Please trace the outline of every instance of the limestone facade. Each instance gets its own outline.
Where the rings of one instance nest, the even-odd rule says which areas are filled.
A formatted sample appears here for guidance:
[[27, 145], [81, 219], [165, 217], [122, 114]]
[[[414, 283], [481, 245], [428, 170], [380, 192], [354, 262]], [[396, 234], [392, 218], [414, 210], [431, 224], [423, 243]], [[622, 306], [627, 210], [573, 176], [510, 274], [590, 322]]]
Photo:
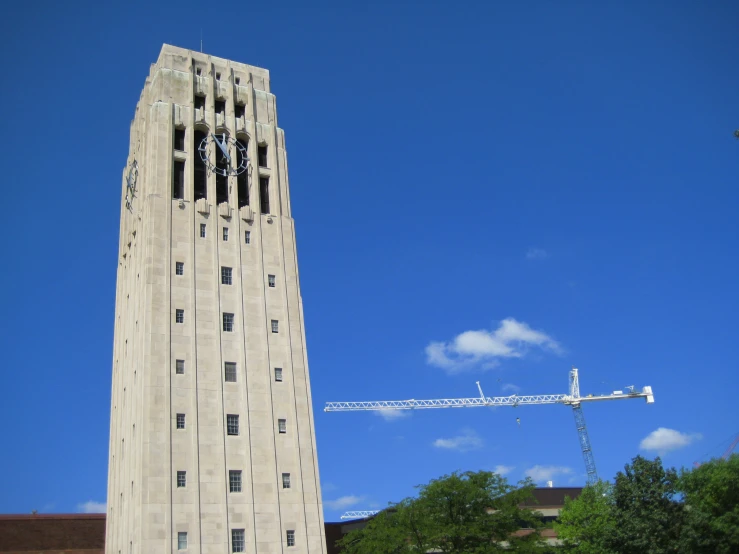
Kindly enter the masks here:
[[[131, 125], [129, 155], [123, 174], [114, 342], [106, 545], [106, 554], [223, 553], [326, 553], [326, 548], [293, 220], [291, 214], [284, 132], [277, 125], [276, 105], [267, 70], [171, 46], [165, 44], [146, 81]], [[251, 163], [245, 175], [220, 178], [212, 171], [201, 172], [200, 138], [212, 133], [237, 139], [245, 146]], [[216, 160], [218, 153], [211, 141], [208, 152]], [[240, 530], [245, 542], [240, 551]]]

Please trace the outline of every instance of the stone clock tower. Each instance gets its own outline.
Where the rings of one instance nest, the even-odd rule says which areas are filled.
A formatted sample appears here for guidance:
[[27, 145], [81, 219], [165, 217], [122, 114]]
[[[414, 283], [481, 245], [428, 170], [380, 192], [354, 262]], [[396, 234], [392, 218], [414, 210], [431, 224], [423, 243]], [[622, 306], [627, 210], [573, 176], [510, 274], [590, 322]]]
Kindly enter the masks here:
[[130, 149], [123, 175], [114, 339], [106, 554], [158, 554], [182, 551], [205, 554], [246, 553], [326, 553], [325, 539], [302, 308], [283, 130], [277, 126], [276, 106], [267, 70], [165, 45], [146, 80], [130, 129]]

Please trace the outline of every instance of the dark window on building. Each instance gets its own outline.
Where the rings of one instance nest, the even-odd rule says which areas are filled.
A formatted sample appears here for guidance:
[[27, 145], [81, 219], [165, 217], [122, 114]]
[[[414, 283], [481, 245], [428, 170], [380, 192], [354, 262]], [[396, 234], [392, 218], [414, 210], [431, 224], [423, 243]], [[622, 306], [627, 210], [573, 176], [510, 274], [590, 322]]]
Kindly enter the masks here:
[[245, 244], [250, 244], [250, 231], [245, 231]]
[[180, 359], [176, 360], [176, 374], [184, 374], [185, 372], [185, 361], [183, 360], [178, 360]]
[[291, 547], [295, 546], [295, 531], [293, 530], [287, 530], [286, 533], [286, 537], [287, 547]]
[[267, 149], [267, 145], [258, 145], [258, 163], [259, 167], [268, 167], [267, 162], [267, 155], [268, 151]]
[[185, 151], [185, 129], [180, 129], [176, 128], [174, 131], [174, 146], [175, 150], [181, 151]]
[[268, 286], [272, 288], [273, 288], [276, 286], [276, 282], [275, 275], [268, 275]]
[[184, 321], [184, 310], [182, 309], [176, 309], [176, 323], [180, 324], [185, 322]]
[[178, 532], [177, 536], [178, 544], [178, 550], [186, 550], [188, 545], [187, 536], [187, 532]]
[[227, 414], [227, 434], [230, 435], [235, 436], [239, 435], [239, 415], [233, 414]]
[[178, 413], [177, 415], [176, 413], [176, 429], [180, 430], [181, 429], [185, 429], [185, 414]]
[[[249, 205], [248, 175], [246, 169], [237, 175], [238, 208]], [[241, 152], [237, 147], [236, 152], [237, 159], [236, 162], [236, 168], [246, 164], [242, 156]], [[245, 152], [248, 147], [248, 141], [244, 139], [237, 139], [237, 143], [244, 148]]]
[[278, 382], [282, 382], [283, 380], [283, 369], [281, 368], [276, 368], [274, 369], [275, 381]]
[[234, 313], [223, 313], [223, 331], [228, 332], [233, 332], [234, 322]]
[[279, 331], [279, 324], [278, 320], [271, 320], [271, 329], [272, 333], [278, 333]]
[[225, 362], [224, 364], [225, 382], [237, 382], [236, 363], [232, 362]]
[[216, 75], [216, 80], [219, 80], [220, 82], [221, 77], [221, 73], [217, 72]]
[[290, 474], [288, 473], [282, 473], [282, 487], [283, 489], [287, 489], [291, 488], [291, 483]]
[[184, 263], [182, 262], [176, 262], [176, 274], [177, 276], [181, 276], [184, 275]]
[[186, 487], [186, 472], [184, 471], [177, 471], [176, 476], [177, 487], [182, 488]]
[[200, 225], [200, 238], [206, 238], [206, 224], [202, 223]]
[[216, 100], [215, 103], [215, 112], [225, 116], [226, 109], [226, 105], [225, 101], [220, 100]]
[[232, 268], [223, 266], [221, 268], [221, 284], [226, 285], [232, 285]]
[[173, 176], [173, 199], [184, 199], [185, 175], [185, 161], [174, 161]]
[[229, 470], [229, 489], [231, 493], [242, 492], [242, 479], [241, 481], [242, 474], [242, 470]]
[[196, 75], [199, 76], [201, 75], [201, 68], [196, 68]]
[[245, 106], [242, 104], [235, 104], [234, 107], [234, 114], [237, 119], [241, 118], [245, 116]]
[[269, 177], [259, 177], [260, 189], [260, 201], [261, 213], [266, 214], [270, 214], [269, 189]]
[[245, 529], [233, 529], [231, 533], [232, 553], [236, 553], [245, 552]]
[[[216, 169], [216, 200], [217, 204], [228, 202], [229, 198], [228, 187], [228, 179], [227, 175], [228, 169], [228, 160], [216, 143], [214, 146], [215, 150]], [[224, 133], [218, 138], [224, 145], [224, 146], [228, 151], [228, 138]]]
[[235, 77], [235, 84], [238, 85], [240, 84], [240, 77]]
[[278, 432], [281, 434], [286, 434], [286, 419], [278, 419]]
[[194, 108], [197, 109], [204, 109], [205, 107], [205, 97], [197, 95], [194, 98]]
[[[207, 198], [207, 174], [206, 167], [202, 159], [199, 151], [197, 151], [193, 157], [194, 173], [194, 179], [193, 183], [194, 191], [194, 200], [197, 200], [201, 198]], [[194, 136], [196, 150], [199, 148], [206, 135], [203, 131], [195, 131]]]

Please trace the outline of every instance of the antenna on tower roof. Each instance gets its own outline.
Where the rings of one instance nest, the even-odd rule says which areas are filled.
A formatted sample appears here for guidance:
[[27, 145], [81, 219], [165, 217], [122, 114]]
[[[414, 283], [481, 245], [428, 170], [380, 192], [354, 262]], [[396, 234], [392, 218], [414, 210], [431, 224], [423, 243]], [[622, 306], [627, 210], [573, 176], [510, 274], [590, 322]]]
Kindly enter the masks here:
[[202, 34], [202, 30], [201, 28], [200, 35], [201, 33], [200, 42], [200, 51], [202, 54], [203, 50], [203, 41]]

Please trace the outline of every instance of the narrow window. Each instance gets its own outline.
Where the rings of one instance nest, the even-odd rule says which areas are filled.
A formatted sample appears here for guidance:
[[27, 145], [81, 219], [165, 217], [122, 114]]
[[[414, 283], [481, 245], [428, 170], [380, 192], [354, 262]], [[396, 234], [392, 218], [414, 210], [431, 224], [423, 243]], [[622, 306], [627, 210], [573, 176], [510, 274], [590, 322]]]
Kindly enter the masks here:
[[267, 145], [258, 145], [258, 163], [259, 167], [268, 167], [267, 162]]
[[223, 241], [228, 241], [229, 231], [227, 227], [223, 227], [222, 231]]
[[245, 244], [250, 244], [250, 231], [245, 231]]
[[242, 470], [229, 470], [229, 489], [231, 493], [238, 492], [242, 492], [242, 483], [241, 479], [242, 475]]
[[239, 415], [235, 414], [227, 414], [227, 434], [231, 436], [239, 436]]
[[234, 322], [234, 313], [223, 313], [223, 332], [233, 332]]
[[216, 73], [216, 80], [219, 80], [220, 82], [221, 77], [221, 73]]
[[200, 238], [205, 238], [206, 236], [206, 224], [202, 223], [200, 225]]
[[240, 84], [240, 77], [235, 77], [235, 84], [238, 85]]
[[236, 363], [230, 362], [224, 362], [225, 380], [227, 382], [236, 382], [237, 380], [236, 367]]
[[178, 550], [186, 550], [187, 548], [187, 532], [178, 532], [177, 537], [177, 545]]
[[186, 487], [186, 472], [184, 471], [177, 471], [176, 477], [177, 481], [177, 488], [182, 488]]
[[204, 96], [196, 95], [194, 98], [194, 108], [197, 109], [204, 109], [205, 107], [205, 98]]
[[287, 489], [291, 488], [290, 474], [288, 473], [282, 473], [282, 485], [283, 489]]
[[[200, 151], [195, 151], [193, 158], [194, 173], [193, 178], [194, 200], [196, 200], [203, 198], [207, 198], [207, 173], [205, 164], [202, 159]], [[194, 134], [195, 148], [197, 150], [201, 147], [206, 136], [204, 132], [196, 130]]]
[[[238, 205], [239, 208], [249, 205], [250, 201], [249, 198], [248, 175], [246, 169], [237, 175], [237, 183]], [[237, 158], [236, 163], [236, 167], [246, 167], [247, 160], [244, 159], [241, 149], [237, 148], [236, 153]], [[248, 139], [237, 139], [237, 143], [246, 150], [248, 146]]]
[[245, 552], [245, 529], [233, 529], [231, 533], [232, 552], [235, 553]]
[[243, 118], [245, 115], [245, 106], [242, 104], [235, 104], [234, 107], [234, 114], [236, 119]]
[[176, 413], [176, 429], [185, 429], [185, 414], [178, 413], [177, 415]]
[[259, 177], [260, 189], [260, 203], [261, 213], [266, 214], [270, 214], [269, 188], [269, 177]]
[[184, 263], [182, 262], [176, 262], [176, 275], [180, 276], [184, 275]]
[[226, 285], [232, 285], [232, 268], [228, 267], [223, 267], [222, 265], [221, 270], [221, 284]]
[[282, 368], [276, 368], [274, 369], [275, 381], [278, 382], [282, 382], [283, 380], [283, 372]]
[[185, 161], [174, 161], [173, 176], [173, 199], [184, 199], [185, 173]]
[[215, 108], [215, 112], [225, 116], [226, 106], [225, 101], [220, 100], [216, 100], [214, 108]]
[[199, 76], [201, 75], [201, 68], [196, 68], [196, 75]]
[[290, 547], [295, 546], [295, 531], [293, 530], [287, 530], [286, 533], [286, 538], [287, 546]]
[[278, 320], [271, 320], [271, 329], [272, 333], [278, 333], [279, 331], [279, 324]]
[[275, 286], [275, 275], [268, 275], [268, 286], [274, 288]]
[[174, 131], [174, 146], [175, 150], [181, 151], [185, 151], [185, 129], [180, 129], [176, 128]]
[[176, 374], [184, 374], [185, 372], [185, 361], [177, 358], [176, 363]]
[[176, 309], [176, 323], [180, 324], [184, 323], [184, 310], [182, 309]]
[[278, 419], [278, 432], [281, 434], [286, 434], [286, 419]]

